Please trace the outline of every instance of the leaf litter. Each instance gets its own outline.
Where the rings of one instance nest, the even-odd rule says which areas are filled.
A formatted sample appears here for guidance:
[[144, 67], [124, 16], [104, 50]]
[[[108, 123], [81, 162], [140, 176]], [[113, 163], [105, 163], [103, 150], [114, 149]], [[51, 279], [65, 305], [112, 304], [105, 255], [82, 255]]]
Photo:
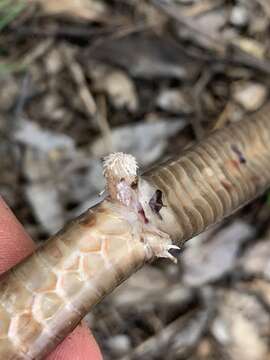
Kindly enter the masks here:
[[[143, 169], [182, 151], [193, 144], [196, 138], [206, 136], [210, 130], [224, 127], [230, 120], [237, 121], [246, 114], [258, 109], [269, 97], [268, 77], [270, 72], [268, 30], [270, 22], [270, 9], [267, 1], [259, 0], [254, 2], [213, 0], [143, 1], [74, 1], [30, 1], [27, 7], [19, 4], [19, 0], [5, 0], [5, 8], [0, 5], [0, 83], [3, 90], [0, 95], [0, 191], [30, 234], [39, 242], [61, 228], [63, 224], [99, 200], [99, 193], [104, 187], [100, 159], [110, 151], [125, 151], [135, 155]], [[235, 359], [266, 360], [270, 357], [269, 336], [269, 215], [270, 211], [266, 196], [262, 196], [227, 220], [187, 243], [176, 266], [162, 260], [143, 268], [96, 308], [86, 319], [101, 347], [104, 359]]]

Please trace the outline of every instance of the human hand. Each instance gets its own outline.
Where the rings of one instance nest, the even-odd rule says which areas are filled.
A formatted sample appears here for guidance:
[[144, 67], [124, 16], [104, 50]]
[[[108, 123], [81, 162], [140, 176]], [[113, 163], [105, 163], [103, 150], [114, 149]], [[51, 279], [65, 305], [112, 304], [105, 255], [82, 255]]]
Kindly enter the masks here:
[[[0, 275], [9, 269], [35, 250], [35, 245], [11, 211], [0, 196]], [[46, 357], [46, 360], [102, 360], [102, 356], [98, 346], [93, 336], [87, 326], [82, 323], [68, 336], [57, 347], [50, 355]]]

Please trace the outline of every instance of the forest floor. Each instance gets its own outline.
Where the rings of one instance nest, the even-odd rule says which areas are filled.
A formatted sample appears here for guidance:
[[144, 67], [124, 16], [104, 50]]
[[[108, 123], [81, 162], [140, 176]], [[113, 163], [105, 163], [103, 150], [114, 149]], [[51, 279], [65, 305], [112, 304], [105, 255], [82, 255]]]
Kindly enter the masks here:
[[[177, 0], [171, 1], [149, 0], [60, 0], [0, 0], [0, 192], [33, 238], [40, 243], [58, 230], [69, 220], [96, 202], [104, 184], [100, 159], [111, 151], [122, 151], [135, 155], [142, 170], [181, 151], [214, 130], [235, 122], [260, 108], [269, 99], [270, 69], [270, 6], [268, 0]], [[269, 229], [270, 193], [266, 193], [219, 225], [187, 243], [177, 265], [161, 260], [143, 268], [86, 317], [106, 359], [190, 359], [194, 360], [223, 359], [265, 360], [270, 358], [270, 234]]]

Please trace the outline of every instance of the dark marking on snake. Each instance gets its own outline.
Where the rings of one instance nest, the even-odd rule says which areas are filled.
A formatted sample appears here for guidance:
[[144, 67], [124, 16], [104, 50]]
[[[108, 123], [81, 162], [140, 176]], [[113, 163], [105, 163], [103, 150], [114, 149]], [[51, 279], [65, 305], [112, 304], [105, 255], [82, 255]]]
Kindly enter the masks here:
[[152, 197], [149, 202], [149, 205], [152, 211], [162, 220], [162, 216], [160, 214], [160, 209], [161, 211], [162, 207], [166, 207], [165, 206], [162, 199], [162, 191], [160, 190], [156, 190], [156, 191]]
[[246, 159], [243, 154], [235, 144], [232, 144], [231, 147], [232, 151], [237, 155], [239, 162], [239, 163], [244, 164], [246, 163]]

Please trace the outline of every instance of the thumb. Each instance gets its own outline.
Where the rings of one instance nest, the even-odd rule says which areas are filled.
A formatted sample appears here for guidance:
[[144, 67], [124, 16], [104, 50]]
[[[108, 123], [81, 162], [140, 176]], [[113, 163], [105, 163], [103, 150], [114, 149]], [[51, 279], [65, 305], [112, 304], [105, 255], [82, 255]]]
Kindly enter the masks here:
[[77, 326], [75, 330], [60, 343], [57, 347], [45, 360], [102, 360], [102, 356], [97, 344], [93, 336], [86, 325], [83, 322], [81, 325]]

